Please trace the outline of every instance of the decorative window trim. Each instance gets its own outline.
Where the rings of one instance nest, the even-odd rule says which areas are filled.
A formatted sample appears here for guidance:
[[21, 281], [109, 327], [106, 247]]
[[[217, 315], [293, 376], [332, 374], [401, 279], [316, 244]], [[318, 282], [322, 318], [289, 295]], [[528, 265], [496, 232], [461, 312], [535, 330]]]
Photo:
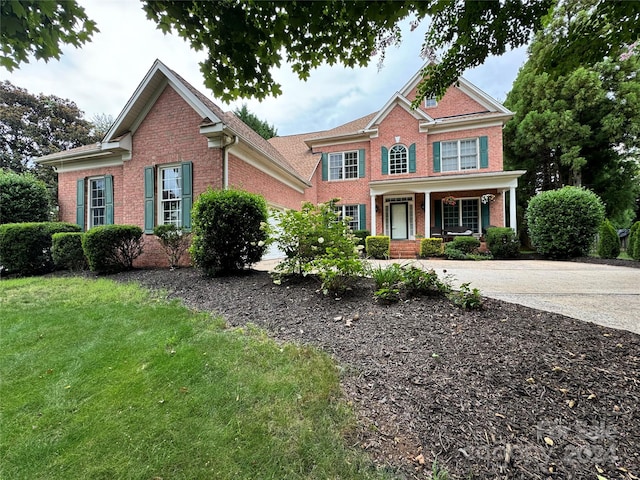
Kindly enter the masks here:
[[[182, 226], [182, 217], [181, 213], [182, 205], [182, 184], [181, 163], [175, 163], [173, 164], [164, 164], [157, 167], [157, 214], [156, 225], [174, 224], [177, 228]], [[177, 172], [177, 177], [172, 179], [165, 178], [165, 172], [173, 170]], [[175, 214], [174, 220], [167, 220], [165, 217], [166, 212]], [[165, 192], [172, 193], [176, 196], [169, 198], [165, 198]], [[172, 188], [167, 184], [173, 180], [178, 184]], [[172, 209], [170, 204], [174, 204]]]
[[389, 174], [394, 175], [405, 174], [409, 172], [409, 156], [408, 149], [405, 145], [401, 144], [394, 144], [389, 150]]

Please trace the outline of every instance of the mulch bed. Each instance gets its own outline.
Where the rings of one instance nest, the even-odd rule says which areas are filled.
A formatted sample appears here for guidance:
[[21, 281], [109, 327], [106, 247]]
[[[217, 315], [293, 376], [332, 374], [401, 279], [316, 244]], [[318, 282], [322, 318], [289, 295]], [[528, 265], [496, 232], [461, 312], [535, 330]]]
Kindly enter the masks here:
[[640, 336], [501, 301], [485, 299], [485, 308], [476, 312], [459, 309], [443, 298], [424, 297], [392, 305], [379, 305], [372, 299], [373, 284], [365, 279], [352, 294], [339, 299], [322, 296], [314, 279], [276, 286], [266, 272], [252, 272], [235, 277], [207, 279], [194, 269], [171, 270], [138, 270], [108, 277], [121, 281], [136, 281], [149, 288], [165, 290], [168, 298], [180, 298], [191, 308], [223, 315], [231, 327], [253, 323], [265, 329], [274, 339], [314, 345], [333, 356], [341, 368], [344, 397], [352, 403], [360, 424], [349, 440], [367, 451], [376, 464], [395, 473], [398, 478], [419, 479], [430, 478], [433, 459], [448, 470], [453, 479], [596, 479], [598, 474], [608, 479], [637, 479], [640, 474]]

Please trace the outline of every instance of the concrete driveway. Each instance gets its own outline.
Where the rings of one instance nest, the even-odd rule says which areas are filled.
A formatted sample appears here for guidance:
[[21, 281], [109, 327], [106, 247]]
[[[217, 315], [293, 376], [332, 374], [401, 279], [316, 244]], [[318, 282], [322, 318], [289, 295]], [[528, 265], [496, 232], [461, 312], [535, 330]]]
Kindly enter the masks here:
[[[433, 268], [441, 278], [444, 272], [453, 276], [454, 287], [469, 282], [472, 288], [478, 288], [483, 296], [489, 297], [561, 314], [574, 318], [640, 334], [640, 269], [574, 262], [531, 260], [453, 261], [436, 259], [432, 260], [388, 260], [379, 263], [412, 263], [421, 265], [425, 268]], [[278, 261], [267, 261], [258, 265], [259, 269], [270, 270]]]

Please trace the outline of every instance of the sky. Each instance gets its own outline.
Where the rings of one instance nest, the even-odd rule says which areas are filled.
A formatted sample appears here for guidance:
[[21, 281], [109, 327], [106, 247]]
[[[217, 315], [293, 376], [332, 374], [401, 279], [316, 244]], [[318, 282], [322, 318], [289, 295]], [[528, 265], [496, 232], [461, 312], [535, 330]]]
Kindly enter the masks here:
[[[75, 102], [89, 121], [97, 115], [109, 115], [116, 118], [156, 59], [176, 72], [225, 110], [234, 110], [246, 102], [250, 111], [276, 128], [280, 136], [330, 129], [378, 110], [423, 66], [424, 60], [419, 56], [426, 26], [419, 27], [414, 32], [403, 28], [403, 41], [399, 47], [389, 47], [383, 67], [378, 69], [378, 59], [374, 57], [368, 67], [355, 69], [326, 65], [312, 71], [309, 79], [304, 83], [286, 65], [274, 72], [274, 77], [282, 86], [283, 93], [278, 98], [268, 98], [260, 102], [254, 99], [240, 99], [228, 105], [212, 97], [212, 93], [204, 85], [198, 63], [204, 59], [205, 53], [191, 50], [190, 45], [176, 34], [166, 36], [156, 28], [155, 22], [147, 19], [139, 2], [130, 0], [79, 0], [90, 18], [97, 22], [100, 32], [95, 34], [90, 42], [78, 49], [65, 45], [61, 60], [31, 61], [10, 73], [0, 66], [0, 80], [7, 80], [33, 94], [55, 95]], [[526, 58], [525, 48], [521, 48], [497, 57], [491, 57], [483, 65], [467, 71], [462, 76], [499, 101], [503, 102]]]

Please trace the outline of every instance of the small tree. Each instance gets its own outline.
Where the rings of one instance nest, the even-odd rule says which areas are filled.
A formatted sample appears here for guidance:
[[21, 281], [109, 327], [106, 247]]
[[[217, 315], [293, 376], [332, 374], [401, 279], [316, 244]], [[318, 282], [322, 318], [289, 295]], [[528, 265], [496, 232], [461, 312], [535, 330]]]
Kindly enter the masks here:
[[599, 232], [599, 240], [597, 250], [598, 256], [602, 258], [617, 258], [620, 253], [621, 245], [619, 236], [616, 230], [607, 218], [600, 227]]
[[640, 221], [634, 223], [630, 230], [629, 238], [627, 242], [627, 254], [635, 260], [640, 260]]
[[181, 228], [177, 227], [173, 224], [168, 224], [166, 225], [159, 225], [154, 228], [154, 233], [165, 252], [169, 261], [170, 268], [174, 269], [178, 267], [181, 258], [188, 249], [190, 241], [190, 234], [186, 232]]
[[33, 175], [29, 173], [18, 174], [11, 171], [0, 170], [0, 224], [30, 222], [43, 222], [47, 220], [49, 216], [49, 210], [48, 193], [47, 188], [44, 182], [39, 180]]
[[194, 264], [208, 276], [216, 276], [236, 273], [260, 260], [266, 248], [268, 239], [268, 210], [266, 202], [262, 196], [238, 190], [214, 190], [210, 188], [200, 195], [194, 204], [192, 212], [193, 230], [192, 244], [189, 250]]
[[581, 256], [588, 254], [600, 225], [604, 220], [604, 205], [598, 196], [591, 191], [576, 187], [568, 186], [561, 189], [545, 191], [537, 195], [530, 200], [527, 208], [526, 215], [530, 238], [539, 253], [550, 258], [569, 258]]

